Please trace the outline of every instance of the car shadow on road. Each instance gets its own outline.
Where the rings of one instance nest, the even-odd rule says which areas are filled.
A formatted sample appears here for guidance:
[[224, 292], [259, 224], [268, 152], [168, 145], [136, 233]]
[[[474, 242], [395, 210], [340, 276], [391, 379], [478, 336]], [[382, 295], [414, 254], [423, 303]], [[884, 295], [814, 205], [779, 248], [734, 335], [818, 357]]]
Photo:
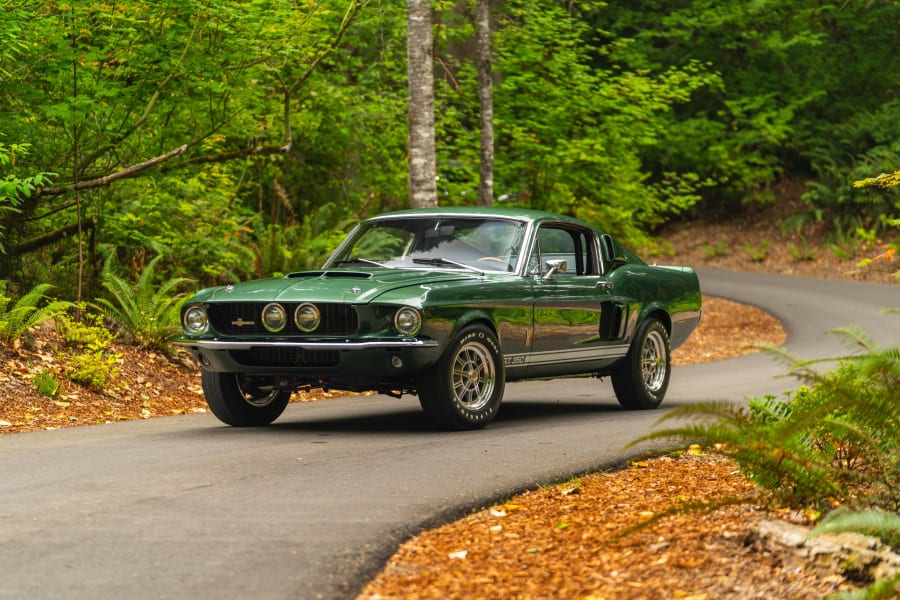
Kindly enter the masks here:
[[[387, 408], [383, 405], [360, 408], [347, 404], [346, 414], [336, 415], [334, 410], [329, 410], [327, 416], [301, 410], [286, 414], [270, 426], [252, 430], [268, 435], [275, 433], [345, 433], [420, 434], [432, 434], [455, 435], [466, 433], [442, 430], [433, 424], [418, 407], [395, 407]], [[614, 403], [562, 401], [511, 400], [503, 403], [495, 421], [487, 426], [489, 430], [552, 422], [573, 417], [582, 418], [598, 418], [602, 422], [630, 414]]]

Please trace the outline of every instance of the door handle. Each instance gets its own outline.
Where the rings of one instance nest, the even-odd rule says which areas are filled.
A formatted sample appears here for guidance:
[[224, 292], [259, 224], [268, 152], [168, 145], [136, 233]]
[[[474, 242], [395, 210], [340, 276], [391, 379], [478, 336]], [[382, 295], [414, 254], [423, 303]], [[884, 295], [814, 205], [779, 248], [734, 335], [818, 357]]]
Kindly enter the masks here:
[[612, 283], [608, 281], [598, 281], [595, 285], [595, 287], [601, 289], [605, 291], [611, 291], [613, 287]]

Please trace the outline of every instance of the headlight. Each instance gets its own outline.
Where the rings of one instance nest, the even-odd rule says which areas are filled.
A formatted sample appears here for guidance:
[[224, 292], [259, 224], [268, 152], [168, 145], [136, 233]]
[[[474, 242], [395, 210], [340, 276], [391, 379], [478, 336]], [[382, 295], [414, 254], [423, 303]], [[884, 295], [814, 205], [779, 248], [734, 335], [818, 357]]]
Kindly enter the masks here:
[[402, 334], [408, 336], [412, 336], [419, 332], [422, 324], [422, 318], [421, 314], [417, 309], [410, 307], [401, 307], [395, 314], [394, 321], [394, 325], [397, 331]]
[[183, 318], [183, 326], [184, 330], [187, 334], [196, 335], [205, 333], [209, 327], [209, 320], [206, 311], [203, 307], [198, 305], [189, 307], [184, 313]]
[[303, 332], [310, 332], [316, 329], [320, 323], [320, 313], [316, 305], [305, 303], [297, 307], [294, 314], [294, 321], [299, 330]]
[[283, 330], [287, 322], [287, 315], [284, 307], [276, 303], [270, 303], [263, 308], [262, 315], [262, 322], [264, 327], [269, 331], [274, 333]]

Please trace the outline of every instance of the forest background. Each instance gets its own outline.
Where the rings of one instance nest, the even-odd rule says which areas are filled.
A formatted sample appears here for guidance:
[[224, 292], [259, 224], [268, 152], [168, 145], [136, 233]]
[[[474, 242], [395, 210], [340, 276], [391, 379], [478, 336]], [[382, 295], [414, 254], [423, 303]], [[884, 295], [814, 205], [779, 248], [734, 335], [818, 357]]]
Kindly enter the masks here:
[[[14, 295], [48, 283], [60, 299], [89, 301], [110, 294], [109, 274], [135, 282], [155, 258], [153, 278], [193, 288], [318, 266], [354, 222], [373, 213], [408, 207], [407, 7], [388, 0], [196, 0], [92, 1], [0, 0], [0, 278]], [[622, 1], [490, 0], [495, 143], [494, 204], [532, 207], [580, 216], [650, 254], [667, 251], [653, 236], [668, 221], [778, 208], [780, 183], [788, 181], [806, 186], [802, 207], [783, 221], [801, 245], [808, 227], [826, 227], [835, 252], [876, 240], [895, 225], [900, 209], [900, 187], [853, 187], [852, 183], [895, 171], [900, 161], [900, 3], [892, 0], [665, 0]], [[433, 6], [437, 188], [441, 206], [478, 203], [479, 115], [474, 0], [435, 0]]]

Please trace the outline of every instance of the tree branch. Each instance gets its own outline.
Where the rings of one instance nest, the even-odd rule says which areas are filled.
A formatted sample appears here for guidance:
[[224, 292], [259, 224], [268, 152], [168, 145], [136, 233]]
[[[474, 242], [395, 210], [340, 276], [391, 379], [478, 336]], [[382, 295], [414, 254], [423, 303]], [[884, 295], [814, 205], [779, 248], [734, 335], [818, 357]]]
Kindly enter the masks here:
[[174, 156], [184, 153], [187, 149], [187, 145], [183, 145], [162, 155], [141, 163], [136, 164], [111, 174], [89, 180], [77, 182], [73, 185], [41, 188], [36, 195], [41, 196], [56, 196], [65, 194], [70, 192], [109, 186], [112, 183], [117, 180], [131, 177], [142, 171], [146, 170], [166, 161]]
[[[23, 242], [14, 247], [12, 251], [12, 256], [19, 256], [47, 246], [57, 241], [77, 234], [79, 230], [79, 223], [74, 223], [67, 226]], [[88, 230], [93, 229], [96, 225], [96, 217], [93, 217], [82, 224], [82, 230]]]

